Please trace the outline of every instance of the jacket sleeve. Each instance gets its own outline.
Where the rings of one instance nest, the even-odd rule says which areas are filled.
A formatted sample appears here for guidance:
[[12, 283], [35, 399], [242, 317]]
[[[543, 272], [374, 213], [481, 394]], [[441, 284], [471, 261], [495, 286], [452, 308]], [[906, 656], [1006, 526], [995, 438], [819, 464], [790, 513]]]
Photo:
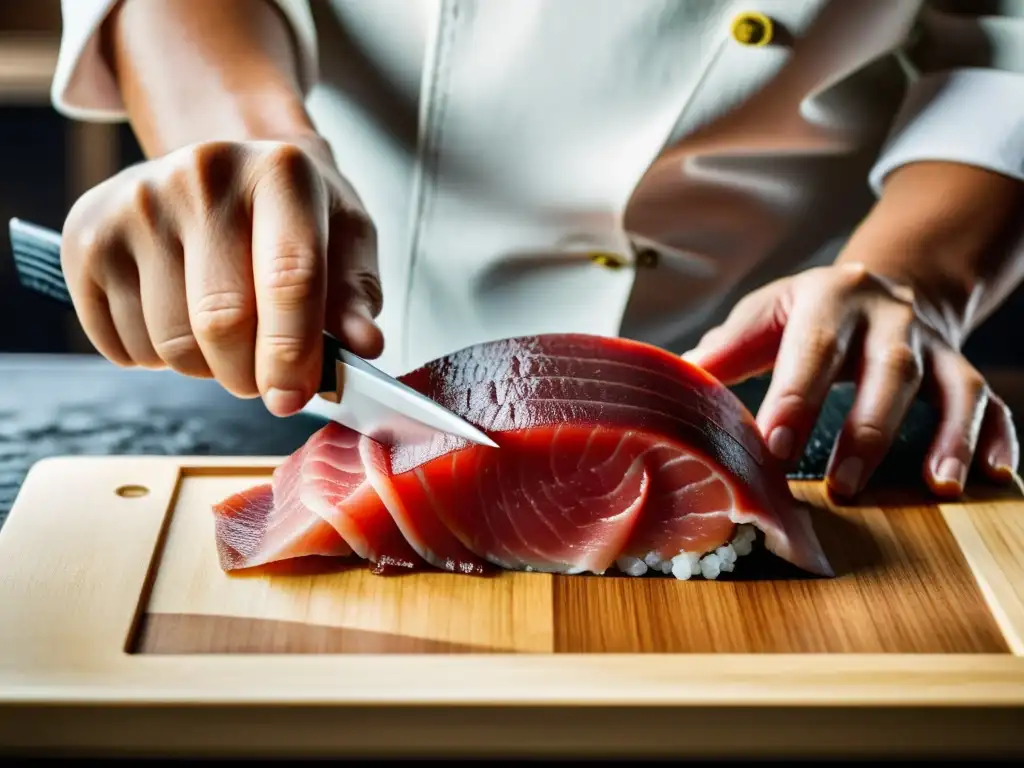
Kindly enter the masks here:
[[[114, 77], [99, 51], [98, 30], [118, 0], [61, 0], [62, 28], [59, 53], [51, 86], [51, 101], [57, 112], [74, 119], [96, 122], [118, 122], [126, 119], [125, 109]], [[300, 78], [304, 94], [309, 92], [318, 76], [316, 29], [308, 0], [269, 0], [279, 9], [289, 25], [298, 49]]]
[[880, 194], [887, 175], [900, 166], [917, 161], [940, 160], [964, 163], [991, 170], [1024, 181], [1024, 6], [1018, 4], [996, 16], [956, 11], [958, 3], [945, 1], [942, 12], [926, 3], [918, 27], [919, 39], [906, 51], [905, 60], [913, 73], [904, 100], [895, 117], [889, 137], [868, 177], [875, 194]]

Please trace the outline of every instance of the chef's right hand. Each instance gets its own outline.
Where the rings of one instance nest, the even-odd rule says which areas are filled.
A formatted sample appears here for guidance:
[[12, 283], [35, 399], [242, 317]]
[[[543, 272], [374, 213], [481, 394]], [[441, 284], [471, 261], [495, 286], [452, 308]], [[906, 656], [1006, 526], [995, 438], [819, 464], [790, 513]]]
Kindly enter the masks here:
[[298, 411], [316, 392], [321, 370], [322, 330], [332, 332], [351, 351], [371, 359], [381, 353], [384, 339], [373, 319], [381, 310], [382, 299], [377, 267], [375, 229], [355, 192], [335, 168], [325, 143], [305, 141], [301, 144], [273, 142], [232, 143], [214, 142], [189, 146], [127, 169], [84, 194], [71, 209], [63, 228], [62, 261], [66, 280], [83, 330], [100, 353], [118, 365], [173, 369], [188, 376], [212, 377], [238, 397], [262, 397], [271, 413], [283, 416]]

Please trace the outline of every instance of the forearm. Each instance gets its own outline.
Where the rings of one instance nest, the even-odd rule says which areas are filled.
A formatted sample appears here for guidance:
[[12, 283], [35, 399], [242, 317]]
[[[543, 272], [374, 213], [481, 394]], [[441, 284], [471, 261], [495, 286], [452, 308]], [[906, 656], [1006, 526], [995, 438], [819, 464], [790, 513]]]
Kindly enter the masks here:
[[953, 316], [966, 337], [1012, 290], [1024, 275], [1024, 253], [1007, 248], [1007, 236], [1020, 227], [1024, 201], [1024, 184], [1012, 178], [966, 164], [943, 162], [919, 162], [906, 165], [889, 175], [880, 200], [850, 240], [838, 263], [861, 262], [874, 272], [913, 284], [923, 298], [949, 317]]
[[218, 140], [291, 139], [316, 135], [304, 106], [295, 48], [288, 26], [272, 4], [264, 0], [125, 0], [112, 12], [103, 29], [103, 50], [115, 74], [130, 121], [146, 157], [156, 157], [193, 142]]

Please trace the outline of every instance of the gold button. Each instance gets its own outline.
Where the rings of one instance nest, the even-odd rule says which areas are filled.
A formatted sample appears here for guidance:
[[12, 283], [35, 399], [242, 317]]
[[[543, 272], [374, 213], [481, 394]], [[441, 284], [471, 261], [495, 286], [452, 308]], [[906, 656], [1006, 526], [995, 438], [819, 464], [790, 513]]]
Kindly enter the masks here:
[[617, 269], [626, 265], [626, 260], [618, 254], [610, 252], [595, 252], [590, 254], [590, 258], [593, 263], [611, 269]]
[[769, 44], [773, 37], [773, 23], [769, 17], [756, 11], [747, 11], [736, 16], [732, 23], [731, 32], [734, 40], [746, 46], [759, 47]]

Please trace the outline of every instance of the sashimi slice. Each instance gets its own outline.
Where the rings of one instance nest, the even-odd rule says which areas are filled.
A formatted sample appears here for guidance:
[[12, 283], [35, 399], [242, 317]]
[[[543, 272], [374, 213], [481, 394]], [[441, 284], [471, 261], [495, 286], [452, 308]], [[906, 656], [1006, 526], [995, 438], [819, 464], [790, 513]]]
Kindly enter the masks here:
[[[535, 450], [542, 456], [558, 451], [544, 438], [529, 446], [522, 444], [525, 435], [541, 436], [540, 427], [570, 426], [603, 429], [588, 451], [607, 450], [623, 436], [632, 439], [627, 449], [643, 459], [652, 484], [632, 537], [620, 553], [627, 568], [637, 559], [668, 573], [672, 558], [712, 553], [736, 538], [749, 539], [748, 524], [762, 530], [767, 549], [810, 573], [832, 576], [832, 570], [812, 528], [808, 510], [791, 495], [782, 466], [771, 456], [751, 414], [733, 393], [701, 369], [659, 348], [629, 340], [574, 334], [552, 334], [475, 345], [432, 362], [402, 377], [404, 382], [486, 431], [502, 448], [475, 447], [446, 434], [425, 445], [391, 447], [392, 474], [406, 488], [405, 474], [459, 451], [493, 455], [493, 462], [517, 461], [518, 452]], [[556, 470], [534, 474], [528, 482], [538, 486], [555, 482]], [[559, 459], [563, 464], [587, 459], [572, 447]], [[463, 516], [483, 519], [482, 509], [494, 500], [485, 498], [472, 514], [464, 511]], [[420, 514], [444, 514], [422, 504], [416, 507]], [[463, 543], [469, 533], [450, 520]], [[561, 512], [556, 504], [545, 509], [550, 516]], [[473, 473], [467, 468], [460, 477], [465, 483]], [[506, 460], [504, 448], [519, 446]], [[431, 471], [431, 484], [444, 482]], [[581, 528], [579, 545], [587, 534]]]
[[405, 496], [394, 483], [391, 471], [389, 452], [382, 445], [364, 439], [361, 443], [363, 463], [369, 488], [383, 503], [391, 519], [418, 555], [433, 566], [446, 571], [479, 575], [485, 571], [484, 560], [465, 547], [437, 514], [421, 514], [421, 500]]
[[[634, 528], [648, 496], [649, 476], [640, 454], [629, 447], [631, 439], [605, 430], [567, 426], [506, 433], [500, 451], [462, 450], [392, 478], [394, 493], [410, 509], [420, 510], [419, 519], [437, 516], [469, 550], [506, 569], [574, 573], [602, 573], [613, 564]], [[603, 454], [588, 450], [591, 444], [618, 445]]]
[[413, 568], [423, 563], [401, 532], [378, 494], [367, 480], [360, 451], [361, 437], [356, 433], [332, 422], [316, 433], [305, 445], [305, 450], [297, 464], [278, 471], [281, 479], [297, 475], [300, 502], [332, 526], [357, 555], [376, 564], [381, 568]]
[[322, 429], [275, 473], [275, 483], [295, 482], [304, 509], [331, 523], [359, 555], [371, 559], [392, 545], [394, 529], [417, 555], [436, 567], [460, 573], [480, 573], [485, 562], [509, 569], [541, 570], [558, 573], [605, 572], [614, 564], [625, 574], [638, 575], [651, 570], [684, 579], [699, 574], [709, 579], [732, 568], [738, 556], [750, 551], [755, 529], [761, 530], [768, 550], [813, 574], [833, 574], [804, 509], [791, 495], [783, 469], [770, 455], [752, 417], [736, 396], [702, 370], [665, 351], [633, 341], [575, 334], [555, 334], [479, 344], [445, 356], [402, 377], [402, 381], [486, 431], [501, 448], [482, 447], [445, 434], [426, 444], [385, 447], [332, 424]]
[[252, 567], [279, 560], [308, 555], [347, 556], [354, 554], [375, 564], [378, 571], [414, 568], [422, 562], [397, 528], [387, 509], [366, 480], [359, 455], [359, 435], [332, 422], [316, 433], [273, 472], [272, 482], [232, 496], [214, 508], [221, 568], [229, 570]]
[[288, 470], [305, 454], [305, 449], [300, 449], [275, 471], [274, 482], [243, 490], [214, 506], [216, 539], [219, 557], [223, 570], [236, 570], [304, 556], [349, 556], [353, 551], [332, 526], [301, 503], [298, 492], [297, 473]]

